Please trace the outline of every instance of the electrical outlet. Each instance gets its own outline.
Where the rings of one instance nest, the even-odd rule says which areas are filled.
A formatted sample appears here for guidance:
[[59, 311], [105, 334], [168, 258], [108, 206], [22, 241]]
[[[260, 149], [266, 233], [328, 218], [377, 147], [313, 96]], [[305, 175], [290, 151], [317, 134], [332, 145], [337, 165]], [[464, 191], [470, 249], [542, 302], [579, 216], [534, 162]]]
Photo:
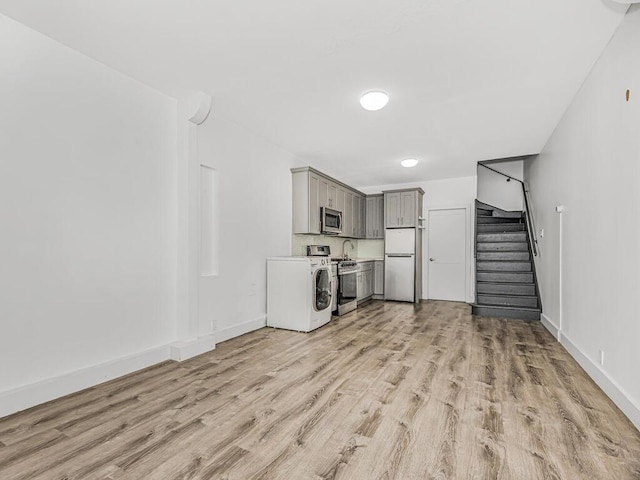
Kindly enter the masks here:
[[601, 366], [605, 365], [604, 364], [604, 352], [603, 350], [599, 350], [599, 361]]

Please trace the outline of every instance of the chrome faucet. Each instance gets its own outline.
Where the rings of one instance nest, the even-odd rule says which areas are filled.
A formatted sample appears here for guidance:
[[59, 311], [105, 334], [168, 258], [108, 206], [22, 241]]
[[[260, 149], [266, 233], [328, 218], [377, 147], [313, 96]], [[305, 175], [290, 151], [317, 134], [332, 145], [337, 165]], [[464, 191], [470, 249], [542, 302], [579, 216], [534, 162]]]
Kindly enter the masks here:
[[347, 258], [348, 260], [348, 255], [346, 255], [345, 250], [345, 244], [348, 242], [351, 247], [352, 251], [355, 248], [352, 242], [348, 239], [347, 239], [343, 241], [342, 250], [342, 258], [346, 260]]

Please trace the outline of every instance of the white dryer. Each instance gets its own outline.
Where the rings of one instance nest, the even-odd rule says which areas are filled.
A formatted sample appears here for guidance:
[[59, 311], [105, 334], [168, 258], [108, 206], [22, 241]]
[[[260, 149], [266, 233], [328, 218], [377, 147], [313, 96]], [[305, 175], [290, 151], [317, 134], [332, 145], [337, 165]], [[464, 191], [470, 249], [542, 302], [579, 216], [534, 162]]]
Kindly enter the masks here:
[[275, 257], [267, 259], [267, 325], [273, 327], [308, 332], [328, 323], [331, 319], [332, 297], [332, 277], [330, 259], [319, 257]]

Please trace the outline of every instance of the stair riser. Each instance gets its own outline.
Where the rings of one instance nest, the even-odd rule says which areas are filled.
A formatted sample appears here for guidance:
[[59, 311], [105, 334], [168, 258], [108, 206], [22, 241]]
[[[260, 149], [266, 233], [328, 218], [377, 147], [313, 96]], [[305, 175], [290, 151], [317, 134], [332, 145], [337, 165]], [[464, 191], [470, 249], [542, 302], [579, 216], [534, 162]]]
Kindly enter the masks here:
[[520, 219], [508, 218], [501, 217], [485, 216], [477, 216], [476, 221], [477, 224], [520, 224]]
[[525, 232], [525, 224], [510, 224], [481, 224], [477, 225], [477, 233], [491, 233], [514, 232]]
[[509, 232], [507, 233], [478, 233], [477, 238], [478, 242], [502, 242], [500, 241], [509, 242], [526, 242], [526, 232]]
[[533, 283], [533, 273], [509, 272], [492, 273], [482, 272], [477, 272], [476, 277], [477, 281], [484, 282], [518, 283]]
[[509, 251], [524, 251], [528, 252], [528, 246], [526, 242], [478, 242], [477, 245], [477, 252], [483, 252], [488, 251], [492, 252]]
[[476, 211], [476, 215], [488, 216], [492, 216], [492, 210], [483, 209], [481, 208], [477, 208]]
[[538, 312], [523, 311], [516, 309], [511, 310], [497, 309], [486, 306], [472, 306], [472, 314], [480, 316], [487, 316], [503, 318], [519, 319], [533, 321], [540, 320], [540, 313]]
[[490, 261], [501, 260], [524, 261], [530, 261], [529, 252], [525, 251], [520, 252], [477, 252], [477, 261]]
[[510, 261], [500, 262], [482, 261], [478, 261], [476, 268], [478, 272], [483, 271], [494, 271], [517, 272], [532, 272], [531, 262], [524, 262]]
[[534, 285], [505, 284], [493, 284], [477, 283], [476, 290], [478, 294], [491, 294], [514, 295], [536, 295], [536, 293]]
[[515, 307], [523, 307], [536, 308], [538, 305], [537, 297], [507, 297], [487, 295], [477, 294], [477, 303], [483, 305], [495, 305]]

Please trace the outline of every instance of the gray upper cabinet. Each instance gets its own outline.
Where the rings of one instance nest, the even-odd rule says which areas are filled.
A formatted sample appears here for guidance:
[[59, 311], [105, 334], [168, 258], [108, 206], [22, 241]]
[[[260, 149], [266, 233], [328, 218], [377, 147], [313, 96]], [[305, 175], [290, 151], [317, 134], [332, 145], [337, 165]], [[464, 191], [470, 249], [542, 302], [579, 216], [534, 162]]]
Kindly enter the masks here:
[[354, 195], [351, 191], [347, 190], [345, 193], [345, 197], [343, 213], [343, 232], [342, 236], [352, 237], [353, 227], [353, 199]]
[[[291, 168], [292, 175], [293, 197], [293, 234], [320, 234], [321, 228], [320, 208], [327, 207], [342, 212], [342, 237], [355, 238], [383, 238], [383, 195], [370, 196], [377, 200], [372, 211], [369, 207], [371, 199], [358, 191], [309, 167]], [[372, 224], [369, 219], [370, 209], [376, 221]]]
[[401, 210], [400, 214], [401, 226], [406, 227], [413, 227], [417, 226], [417, 218], [416, 214], [417, 208], [417, 191], [411, 192], [402, 192], [400, 198], [401, 202]]
[[320, 195], [321, 187], [320, 182], [321, 176], [312, 171], [306, 170], [297, 172], [292, 171], [293, 211], [293, 233], [306, 233], [319, 234], [321, 229], [320, 220], [320, 212], [321, 202]]
[[335, 205], [336, 203], [335, 209], [341, 212], [344, 212], [345, 208], [345, 197], [346, 195], [345, 188], [341, 186], [336, 186], [336, 198]]
[[342, 211], [338, 208], [339, 206], [339, 185], [327, 178], [320, 176], [319, 185], [319, 199], [320, 207], [326, 207]]
[[366, 220], [365, 218], [366, 227], [365, 238], [370, 239], [380, 239], [384, 238], [384, 197], [381, 195], [369, 195], [366, 199]]
[[400, 193], [390, 193], [384, 195], [385, 208], [386, 228], [392, 228], [400, 226], [401, 211], [401, 206]]
[[365, 198], [362, 194], [356, 193], [352, 193], [350, 197], [351, 201], [351, 208], [349, 208], [349, 201], [346, 202], [347, 206], [346, 211], [349, 215], [349, 221], [345, 221], [345, 230], [344, 228], [345, 235], [354, 238], [364, 238], [365, 221], [365, 209], [366, 207]]
[[421, 204], [424, 191], [421, 188], [384, 192], [386, 228], [393, 228], [414, 227], [418, 227], [418, 219], [419, 205]]
[[361, 196], [357, 194], [353, 194], [352, 215], [352, 221], [353, 219], [351, 234], [352, 237], [357, 238], [359, 237], [361, 220], [360, 217], [360, 212]]
[[360, 195], [359, 212], [359, 225], [358, 238], [366, 238], [366, 197]]

